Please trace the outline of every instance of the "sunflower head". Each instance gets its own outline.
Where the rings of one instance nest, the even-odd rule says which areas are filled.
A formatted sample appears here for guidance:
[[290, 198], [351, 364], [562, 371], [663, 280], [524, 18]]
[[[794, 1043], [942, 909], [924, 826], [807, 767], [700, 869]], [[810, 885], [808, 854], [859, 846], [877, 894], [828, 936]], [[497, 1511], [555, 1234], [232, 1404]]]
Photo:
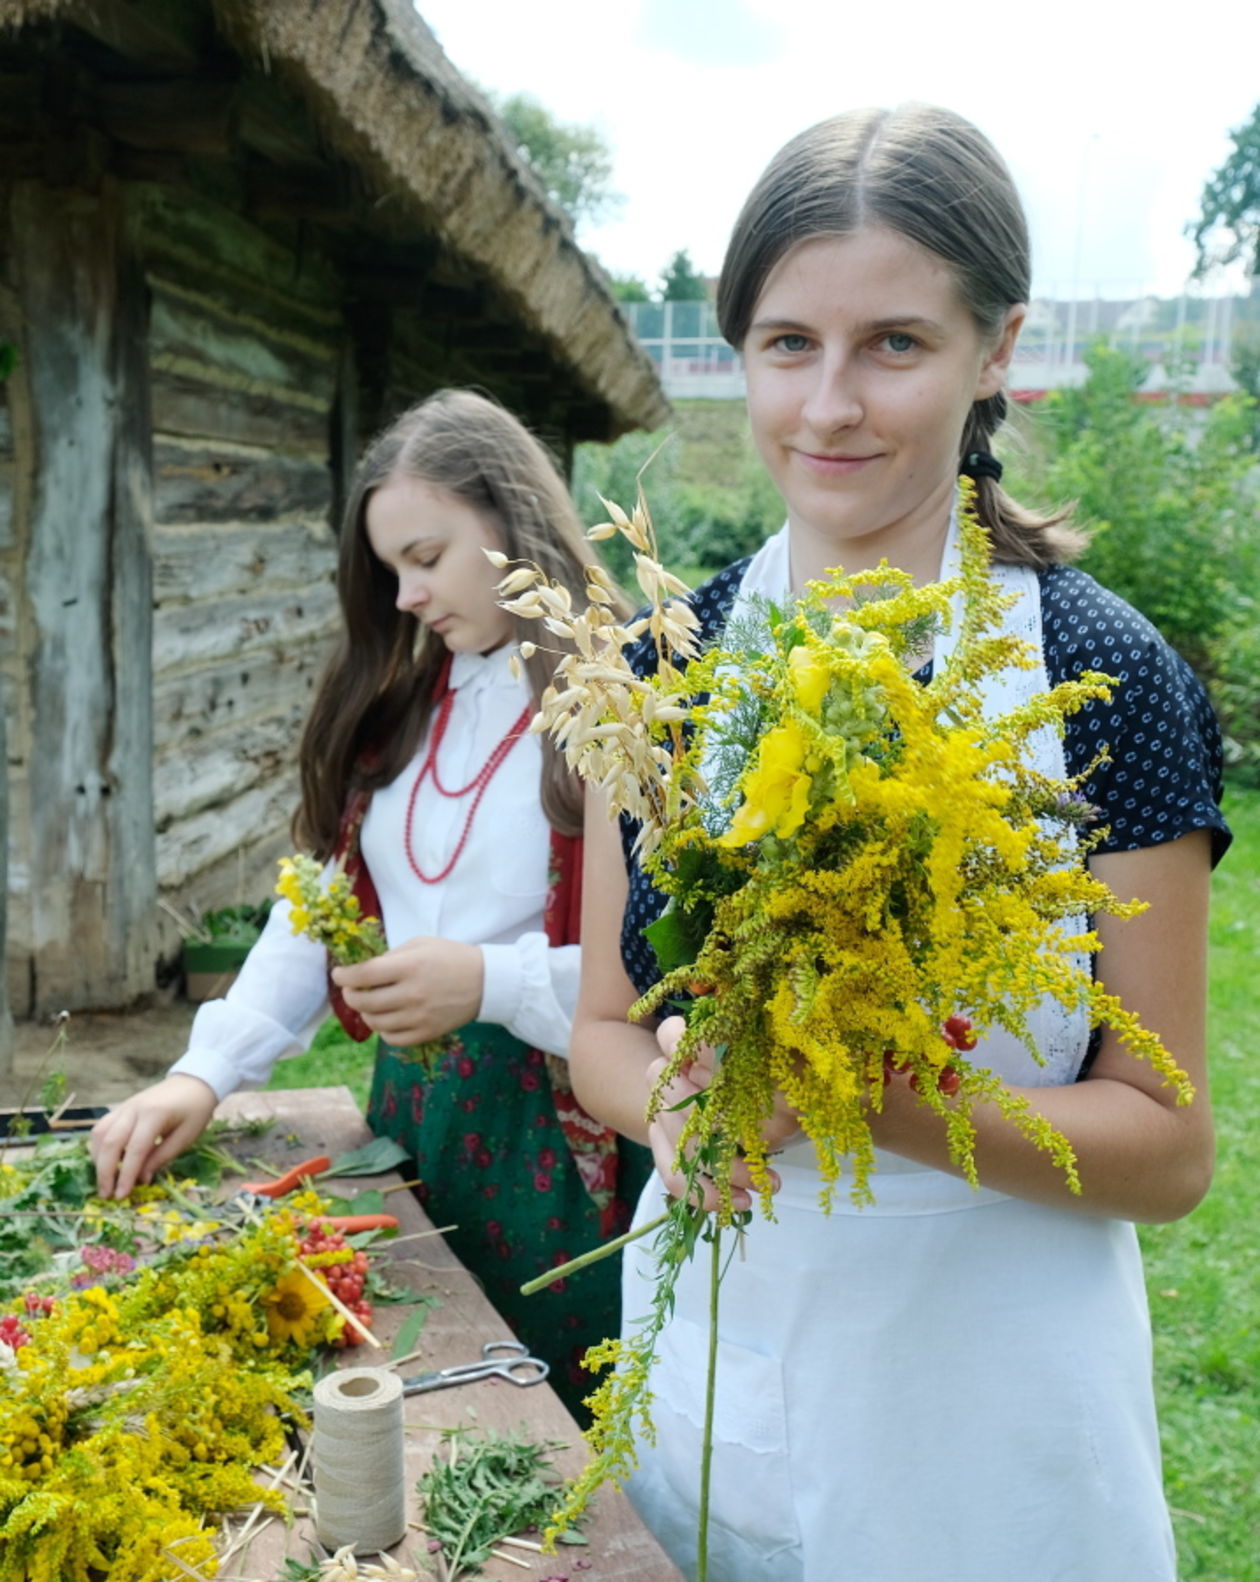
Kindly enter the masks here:
[[316, 1332], [321, 1318], [331, 1304], [321, 1283], [308, 1278], [302, 1271], [294, 1269], [283, 1276], [263, 1301], [267, 1311], [267, 1326], [272, 1343], [279, 1346], [293, 1340], [301, 1347], [310, 1347], [324, 1336]]

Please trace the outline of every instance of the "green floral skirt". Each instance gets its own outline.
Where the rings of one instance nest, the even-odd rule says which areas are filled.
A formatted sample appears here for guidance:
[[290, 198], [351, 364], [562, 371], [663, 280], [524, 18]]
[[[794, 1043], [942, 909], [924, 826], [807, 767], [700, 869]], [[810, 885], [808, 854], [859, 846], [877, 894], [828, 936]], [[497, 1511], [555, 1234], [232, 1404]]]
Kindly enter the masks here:
[[[518, 1338], [551, 1366], [550, 1383], [582, 1424], [589, 1419], [580, 1403], [596, 1382], [579, 1364], [588, 1346], [620, 1332], [620, 1256], [612, 1256], [527, 1298], [520, 1295], [520, 1285], [601, 1243], [600, 1214], [579, 1177], [554, 1108], [544, 1056], [493, 1024], [471, 1023], [450, 1036], [440, 1066], [433, 1077], [391, 1045], [379, 1039], [367, 1119], [374, 1133], [395, 1139], [413, 1158], [418, 1197], [435, 1224], [456, 1226], [445, 1239]], [[619, 1228], [625, 1228], [650, 1169], [649, 1151], [623, 1139], [618, 1170]]]

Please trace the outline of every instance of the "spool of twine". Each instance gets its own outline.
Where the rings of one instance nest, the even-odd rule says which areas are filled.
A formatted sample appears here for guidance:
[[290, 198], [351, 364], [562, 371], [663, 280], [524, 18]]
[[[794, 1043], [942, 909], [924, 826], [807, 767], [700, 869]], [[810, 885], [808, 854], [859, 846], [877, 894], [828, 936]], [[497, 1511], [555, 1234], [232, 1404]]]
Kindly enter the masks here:
[[356, 1555], [390, 1548], [404, 1538], [406, 1527], [402, 1382], [397, 1375], [383, 1369], [364, 1367], [334, 1371], [315, 1385], [312, 1444], [317, 1538], [329, 1551], [351, 1545]]

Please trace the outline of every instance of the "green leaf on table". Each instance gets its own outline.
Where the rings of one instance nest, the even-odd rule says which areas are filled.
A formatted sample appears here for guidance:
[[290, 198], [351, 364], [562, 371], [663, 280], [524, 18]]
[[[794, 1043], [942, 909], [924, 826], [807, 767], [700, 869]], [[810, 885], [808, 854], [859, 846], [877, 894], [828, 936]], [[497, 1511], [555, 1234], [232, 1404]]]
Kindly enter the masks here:
[[394, 1340], [391, 1351], [391, 1358], [396, 1359], [408, 1355], [416, 1349], [416, 1342], [427, 1321], [432, 1303], [426, 1301], [417, 1305], [414, 1311], [409, 1314], [402, 1324]]
[[409, 1158], [408, 1151], [390, 1138], [374, 1138], [371, 1142], [343, 1154], [333, 1161], [329, 1169], [325, 1174], [335, 1176], [372, 1175], [386, 1173]]
[[326, 1214], [333, 1217], [378, 1214], [387, 1213], [384, 1194], [377, 1189], [371, 1189], [350, 1197], [339, 1196], [329, 1199]]

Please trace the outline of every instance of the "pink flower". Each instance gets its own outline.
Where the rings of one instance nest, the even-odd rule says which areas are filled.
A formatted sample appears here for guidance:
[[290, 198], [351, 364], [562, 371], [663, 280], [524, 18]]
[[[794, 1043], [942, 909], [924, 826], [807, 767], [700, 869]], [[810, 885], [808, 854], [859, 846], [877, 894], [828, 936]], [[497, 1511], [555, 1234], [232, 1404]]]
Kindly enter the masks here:
[[474, 1161], [478, 1168], [483, 1169], [489, 1168], [492, 1162], [492, 1156], [490, 1152], [483, 1147], [478, 1149], [474, 1156]]
[[468, 1153], [472, 1153], [478, 1148], [481, 1143], [481, 1138], [479, 1133], [471, 1132], [464, 1135], [462, 1139], [464, 1150]]
[[554, 1168], [556, 1163], [556, 1154], [554, 1149], [550, 1147], [546, 1147], [539, 1150], [538, 1156], [538, 1164], [541, 1168], [550, 1170]]
[[540, 1085], [540, 1080], [538, 1074], [533, 1071], [526, 1071], [521, 1074], [520, 1083], [521, 1088], [526, 1091], [534, 1091], [538, 1089]]
[[534, 1185], [536, 1190], [543, 1193], [551, 1192], [553, 1179], [551, 1173], [544, 1171], [535, 1172], [534, 1181]]
[[456, 1070], [459, 1077], [466, 1079], [472, 1076], [474, 1069], [474, 1063], [471, 1057], [465, 1056], [460, 1056], [456, 1063]]

